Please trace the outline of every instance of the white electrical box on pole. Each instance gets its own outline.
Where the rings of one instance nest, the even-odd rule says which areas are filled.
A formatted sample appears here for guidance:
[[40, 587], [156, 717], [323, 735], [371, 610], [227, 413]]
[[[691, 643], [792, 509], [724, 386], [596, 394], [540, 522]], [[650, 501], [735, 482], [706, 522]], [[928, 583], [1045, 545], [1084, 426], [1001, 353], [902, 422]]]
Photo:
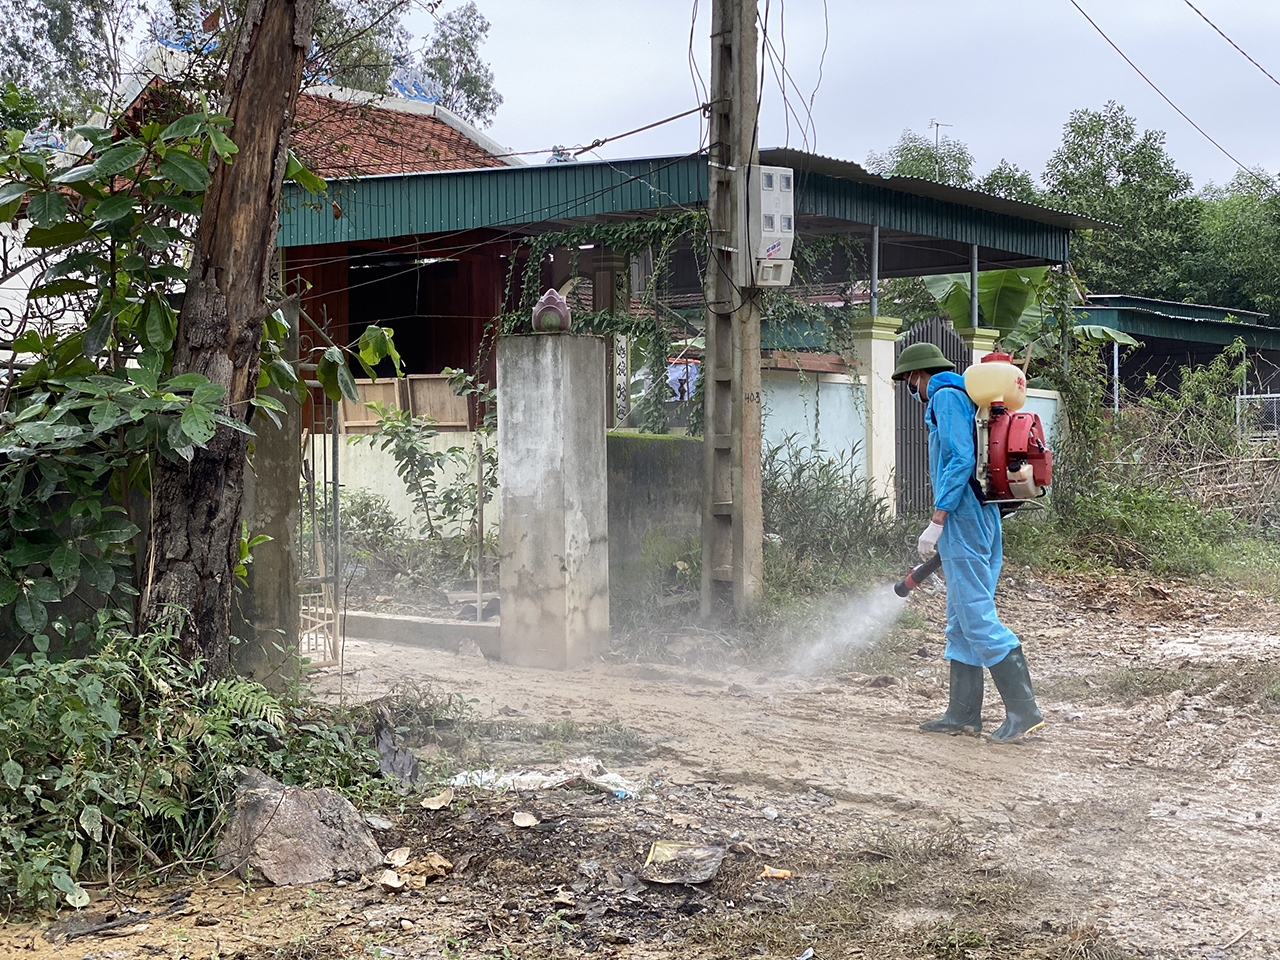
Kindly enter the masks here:
[[[763, 522], [761, 500], [761, 401], [759, 288], [763, 281], [776, 286], [790, 281], [790, 235], [783, 246], [782, 217], [786, 214], [791, 236], [794, 232], [794, 202], [783, 211], [780, 178], [785, 173], [792, 198], [795, 184], [790, 171], [758, 166], [757, 0], [714, 0], [712, 8], [710, 138], [708, 157], [708, 203], [710, 239], [706, 279], [707, 311], [702, 375], [705, 400], [701, 611], [709, 617], [721, 600], [731, 600], [734, 611], [745, 613], [759, 596], [763, 580]], [[766, 211], [761, 178], [770, 176], [773, 194]]]

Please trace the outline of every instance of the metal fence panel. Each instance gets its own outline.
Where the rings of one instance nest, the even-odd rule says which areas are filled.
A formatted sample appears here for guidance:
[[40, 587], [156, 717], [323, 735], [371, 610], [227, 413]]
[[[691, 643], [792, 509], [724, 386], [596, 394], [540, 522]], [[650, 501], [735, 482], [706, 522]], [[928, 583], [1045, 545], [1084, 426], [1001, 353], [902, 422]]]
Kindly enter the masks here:
[[[896, 390], [896, 491], [899, 514], [908, 516], [928, 513], [934, 507], [928, 473], [928, 431], [923, 406], [905, 390]], [[909, 344], [927, 341], [938, 346], [945, 357], [956, 365], [956, 372], [961, 373], [970, 365], [972, 352], [946, 318], [938, 317], [914, 326], [898, 341], [895, 357]]]

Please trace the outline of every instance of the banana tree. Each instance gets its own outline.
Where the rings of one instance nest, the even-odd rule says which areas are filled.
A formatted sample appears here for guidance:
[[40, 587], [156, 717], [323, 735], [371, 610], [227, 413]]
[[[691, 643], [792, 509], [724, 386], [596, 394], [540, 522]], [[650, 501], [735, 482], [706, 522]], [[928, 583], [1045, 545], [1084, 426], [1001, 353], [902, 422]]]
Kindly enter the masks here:
[[[1034, 356], [1055, 352], [1056, 331], [1042, 298], [1050, 267], [1034, 267], [981, 272], [978, 276], [977, 293], [980, 326], [999, 330], [1005, 348], [1018, 352], [1030, 347]], [[925, 285], [945, 315], [949, 316], [957, 329], [970, 328], [970, 274], [951, 274], [924, 278]], [[1127, 333], [1105, 325], [1077, 323], [1072, 332], [1078, 338], [1135, 347], [1139, 343]]]

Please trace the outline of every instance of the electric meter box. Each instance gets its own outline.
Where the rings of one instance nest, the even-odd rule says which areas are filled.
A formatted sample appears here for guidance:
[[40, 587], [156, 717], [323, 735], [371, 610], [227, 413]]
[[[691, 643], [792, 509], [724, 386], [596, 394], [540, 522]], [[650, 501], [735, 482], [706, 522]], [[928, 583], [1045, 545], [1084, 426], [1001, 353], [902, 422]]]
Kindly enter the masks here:
[[784, 167], [755, 165], [750, 167], [748, 182], [748, 200], [749, 236], [752, 253], [755, 260], [755, 281], [757, 286], [765, 287], [788, 286], [791, 281], [793, 264], [790, 258], [795, 234], [795, 181], [793, 169]]

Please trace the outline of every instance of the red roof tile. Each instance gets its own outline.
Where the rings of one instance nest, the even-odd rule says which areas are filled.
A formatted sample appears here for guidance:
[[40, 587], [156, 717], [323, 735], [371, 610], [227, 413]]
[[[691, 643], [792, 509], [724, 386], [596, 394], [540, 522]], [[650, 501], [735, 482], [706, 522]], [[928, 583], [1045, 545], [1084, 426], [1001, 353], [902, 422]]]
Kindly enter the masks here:
[[311, 170], [325, 178], [383, 175], [504, 166], [503, 160], [495, 157], [465, 134], [436, 116], [390, 108], [386, 101], [363, 103], [305, 92], [299, 97], [293, 140], [294, 149]]

